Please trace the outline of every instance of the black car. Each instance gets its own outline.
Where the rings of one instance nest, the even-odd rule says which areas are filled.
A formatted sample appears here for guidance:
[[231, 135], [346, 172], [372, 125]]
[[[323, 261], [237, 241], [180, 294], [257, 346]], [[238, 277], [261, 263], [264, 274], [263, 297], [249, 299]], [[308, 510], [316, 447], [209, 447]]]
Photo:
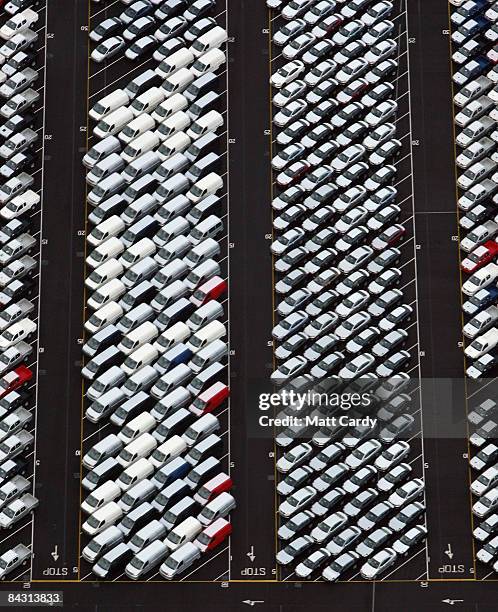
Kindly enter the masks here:
[[310, 123], [305, 120], [301, 118], [293, 122], [277, 135], [276, 139], [277, 143], [283, 146], [290, 144], [294, 140], [299, 138], [305, 134], [310, 127]]

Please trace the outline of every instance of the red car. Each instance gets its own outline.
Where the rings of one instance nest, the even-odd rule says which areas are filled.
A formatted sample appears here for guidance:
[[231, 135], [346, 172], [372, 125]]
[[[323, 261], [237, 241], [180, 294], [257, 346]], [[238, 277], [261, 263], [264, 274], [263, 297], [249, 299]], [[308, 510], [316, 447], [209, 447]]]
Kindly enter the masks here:
[[205, 505], [220, 493], [229, 491], [232, 487], [233, 483], [231, 478], [225, 473], [220, 473], [212, 478], [201, 487], [198, 492], [194, 495], [194, 499], [203, 505]]
[[6, 374], [0, 378], [0, 398], [3, 398], [7, 394], [17, 389], [27, 382], [33, 377], [33, 373], [30, 369], [23, 365], [21, 365], [14, 370]]
[[494, 259], [498, 254], [498, 245], [494, 240], [490, 240], [483, 245], [478, 246], [471, 252], [465, 258], [461, 263], [461, 267], [464, 272], [471, 274]]
[[215, 276], [210, 279], [198, 287], [190, 298], [190, 301], [197, 306], [201, 306], [211, 300], [217, 299], [227, 291], [227, 283], [220, 276]]
[[406, 228], [400, 224], [395, 224], [385, 229], [379, 236], [378, 236], [372, 241], [371, 245], [375, 250], [380, 251], [385, 249], [394, 245], [401, 240], [402, 240], [406, 232]]
[[190, 411], [197, 416], [201, 416], [212, 411], [222, 404], [228, 397], [230, 393], [230, 388], [221, 381], [216, 382], [198, 396], [189, 408]]
[[194, 542], [195, 545], [203, 552], [212, 550], [221, 544], [232, 532], [232, 527], [230, 522], [223, 518], [219, 518], [203, 530]]

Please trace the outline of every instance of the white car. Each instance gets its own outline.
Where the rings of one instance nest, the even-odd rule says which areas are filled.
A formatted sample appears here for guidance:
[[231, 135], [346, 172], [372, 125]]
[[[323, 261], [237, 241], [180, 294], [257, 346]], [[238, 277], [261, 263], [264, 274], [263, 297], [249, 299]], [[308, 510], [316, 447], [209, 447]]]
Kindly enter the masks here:
[[277, 126], [282, 127], [286, 126], [293, 120], [297, 118], [305, 112], [308, 108], [308, 104], [305, 100], [301, 99], [297, 99], [292, 101], [274, 116], [273, 121]]
[[374, 464], [377, 469], [384, 471], [390, 470], [394, 466], [402, 461], [410, 452], [410, 445], [405, 441], [399, 441], [386, 448], [377, 458]]
[[292, 377], [296, 376], [304, 370], [308, 364], [308, 362], [303, 356], [295, 356], [285, 362], [276, 370], [271, 374], [271, 381], [278, 385], [282, 384]]
[[279, 514], [285, 518], [289, 518], [297, 512], [311, 503], [318, 493], [312, 486], [306, 486], [290, 495], [285, 501], [281, 503], [278, 509]]
[[294, 60], [287, 63], [274, 73], [271, 75], [270, 82], [275, 88], [279, 89], [290, 83], [304, 72], [305, 68], [304, 63], [299, 60]]
[[91, 55], [92, 60], [99, 63], [111, 58], [119, 52], [125, 45], [125, 40], [120, 36], [114, 36], [99, 44], [92, 52]]
[[370, 127], [374, 128], [378, 126], [383, 123], [397, 112], [398, 108], [396, 101], [392, 100], [385, 100], [375, 107], [366, 115], [365, 120]]
[[36, 332], [37, 326], [34, 322], [27, 318], [25, 318], [12, 325], [0, 335], [0, 350], [4, 350], [21, 341], [26, 339]]
[[394, 564], [398, 556], [396, 552], [391, 548], [385, 548], [377, 553], [366, 562], [361, 568], [360, 572], [362, 577], [369, 580], [372, 580], [377, 578], [390, 567]]
[[310, 457], [313, 450], [312, 446], [306, 442], [301, 443], [289, 450], [278, 460], [276, 465], [277, 469], [281, 474], [285, 474], [303, 463], [309, 457]]
[[392, 55], [397, 51], [397, 43], [392, 39], [386, 39], [380, 41], [371, 47], [369, 51], [365, 54], [364, 58], [369, 65], [371, 66], [390, 57]]
[[416, 478], [405, 483], [389, 496], [389, 501], [393, 506], [398, 508], [416, 499], [424, 490], [424, 483], [422, 479]]

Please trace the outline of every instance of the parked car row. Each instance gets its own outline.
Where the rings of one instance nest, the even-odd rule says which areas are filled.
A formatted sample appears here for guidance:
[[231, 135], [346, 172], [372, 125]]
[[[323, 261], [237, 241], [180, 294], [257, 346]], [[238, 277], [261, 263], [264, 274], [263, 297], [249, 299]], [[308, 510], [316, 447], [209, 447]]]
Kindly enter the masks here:
[[237, 504], [231, 493], [232, 480], [224, 468], [226, 453], [222, 416], [228, 408], [227, 363], [228, 355], [225, 268], [221, 264], [226, 246], [223, 140], [225, 102], [221, 74], [227, 59], [223, 48], [228, 34], [212, 17], [213, 0], [169, 0], [161, 4], [140, 0], [128, 5], [118, 17], [107, 18], [90, 32], [90, 38], [100, 43], [91, 55], [98, 61], [110, 60], [115, 39], [131, 42], [124, 55], [135, 60], [136, 45], [156, 60], [156, 67], [144, 71], [124, 88], [111, 90], [89, 110], [97, 143], [84, 155], [90, 204], [86, 287], [88, 292], [83, 376], [86, 381], [86, 420], [100, 428], [111, 424], [114, 430], [85, 452], [82, 463], [88, 471], [81, 483], [88, 493], [81, 506], [87, 517], [81, 528], [89, 539], [82, 553], [97, 577], [104, 579], [125, 573], [132, 580], [147, 578], [158, 572], [166, 579], [176, 578], [205, 554], [222, 544], [231, 533], [230, 514]]
[[[28, 388], [35, 380], [31, 363], [36, 362], [37, 338], [36, 286], [33, 278], [38, 272], [39, 229], [36, 214], [41, 199], [34, 177], [34, 170], [41, 165], [41, 155], [34, 150], [39, 146], [39, 136], [35, 126], [35, 108], [40, 102], [39, 87], [44, 75], [40, 67], [40, 57], [35, 49], [39, 36], [37, 32], [39, 17], [33, 2], [19, 2], [15, 0], [5, 6], [7, 14], [0, 24], [0, 210], [0, 529], [19, 528], [19, 523], [30, 517], [40, 502], [33, 494], [33, 485], [29, 478], [32, 468], [30, 458], [34, 444], [31, 392]], [[19, 566], [26, 564], [31, 554], [25, 543], [16, 544], [0, 556], [0, 577], [4, 579]]]
[[[394, 3], [387, 1], [294, 0], [289, 2], [267, 0], [268, 7], [281, 10], [271, 39], [284, 59], [272, 64], [275, 150], [272, 159], [277, 193], [272, 203], [274, 238], [271, 248], [275, 271], [278, 321], [272, 332], [278, 366], [271, 376], [274, 385], [342, 392], [346, 386], [371, 392], [377, 399], [377, 425], [338, 426], [316, 430], [291, 426], [277, 434], [277, 445], [286, 450], [275, 464], [282, 477], [276, 488], [282, 498], [277, 511], [284, 521], [277, 534], [286, 544], [276, 557], [280, 565], [291, 565], [297, 577], [336, 580], [358, 565], [363, 579], [375, 579], [426, 538], [423, 481], [413, 476], [408, 457], [415, 424], [408, 387], [412, 357], [406, 345], [415, 311], [402, 292], [401, 244], [406, 235], [396, 184], [396, 159], [404, 147], [397, 135], [398, 102], [394, 80], [398, 74], [398, 36]], [[311, 415], [330, 416], [334, 412], [310, 405]], [[358, 410], [347, 415], [363, 416]]]

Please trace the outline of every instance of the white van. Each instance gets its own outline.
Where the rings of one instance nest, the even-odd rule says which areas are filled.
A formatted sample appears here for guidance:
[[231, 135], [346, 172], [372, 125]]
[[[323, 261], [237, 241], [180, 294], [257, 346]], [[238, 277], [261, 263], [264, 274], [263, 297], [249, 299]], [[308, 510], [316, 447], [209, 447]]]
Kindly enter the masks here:
[[84, 284], [90, 289], [94, 291], [110, 280], [119, 276], [123, 273], [124, 270], [122, 265], [115, 258], [111, 258], [94, 269], [86, 279]]
[[183, 67], [166, 79], [161, 86], [166, 99], [177, 93], [182, 93], [190, 84], [194, 79], [193, 73], [187, 68]]
[[129, 98], [126, 92], [122, 89], [117, 89], [99, 100], [92, 108], [89, 112], [89, 116], [94, 120], [98, 121], [113, 111], [122, 106], [129, 104]]
[[117, 434], [124, 444], [128, 444], [144, 433], [151, 431], [157, 424], [156, 419], [148, 412], [144, 411], [131, 420]]
[[211, 215], [193, 227], [188, 237], [194, 245], [196, 245], [208, 238], [214, 238], [222, 232], [224, 227], [221, 219], [215, 215]]
[[[187, 295], [189, 293], [188, 289], [180, 279], [177, 279], [162, 289], [158, 293], [151, 302], [151, 306], [156, 312], [160, 312], [169, 306], [176, 300]], [[174, 242], [175, 238], [172, 242]]]
[[151, 410], [151, 414], [159, 421], [161, 421], [181, 408], [187, 407], [192, 402], [192, 395], [185, 387], [181, 386], [175, 389], [159, 400]]
[[159, 571], [162, 576], [167, 579], [170, 580], [183, 572], [195, 562], [201, 555], [200, 549], [191, 542], [187, 542], [174, 551], [162, 564]]
[[197, 59], [196, 60], [190, 69], [190, 71], [194, 76], [198, 77], [208, 72], [216, 72], [226, 61], [226, 56], [224, 52], [217, 48], [212, 48]]
[[82, 511], [88, 514], [91, 514], [109, 502], [113, 501], [121, 495], [121, 489], [113, 480], [108, 480], [98, 487], [91, 493], [87, 497], [81, 504]]
[[124, 250], [124, 246], [120, 239], [114, 236], [109, 238], [104, 242], [94, 249], [86, 259], [86, 263], [92, 268], [96, 268], [111, 258], [115, 258], [120, 255]]
[[107, 504], [92, 514], [82, 526], [83, 531], [90, 536], [93, 536], [99, 533], [122, 518], [123, 512], [119, 505], [116, 502], [112, 501]]
[[154, 172], [159, 165], [161, 160], [157, 152], [151, 150], [145, 153], [126, 166], [122, 173], [122, 175], [126, 182], [130, 183], [149, 173]]
[[107, 240], [108, 238], [116, 236], [125, 230], [125, 225], [121, 218], [116, 215], [114, 215], [96, 225], [87, 237], [87, 242], [95, 248]]
[[223, 116], [217, 110], [212, 110], [207, 113], [195, 121], [187, 131], [187, 135], [194, 141], [210, 132], [216, 132], [219, 128], [223, 126], [224, 122]]
[[133, 101], [130, 107], [135, 118], [144, 113], [151, 113], [165, 98], [164, 90], [160, 87], [152, 87], [141, 94]]
[[202, 416], [198, 419], [190, 426], [187, 429], [181, 437], [188, 447], [192, 447], [200, 440], [208, 435], [217, 431], [220, 427], [220, 423], [217, 417], [212, 414], [208, 413]]
[[203, 348], [196, 352], [188, 364], [188, 367], [195, 373], [197, 373], [211, 364], [224, 358], [228, 353], [228, 347], [226, 343], [219, 339], [212, 342]]
[[217, 519], [226, 517], [236, 506], [236, 502], [232, 495], [226, 492], [222, 492], [205, 506], [199, 514], [197, 518], [205, 527]]
[[193, 43], [190, 49], [195, 57], [199, 57], [212, 49], [218, 48], [228, 40], [228, 35], [226, 30], [220, 26], [216, 26], [202, 35]]
[[187, 347], [195, 353], [202, 349], [210, 343], [225, 336], [227, 332], [225, 325], [219, 321], [216, 320], [209, 323], [190, 337], [190, 339], [187, 343]]
[[212, 172], [207, 175], [195, 183], [186, 194], [193, 204], [197, 203], [208, 195], [214, 194], [223, 187], [223, 180], [219, 174]]
[[163, 162], [177, 153], [183, 153], [190, 145], [192, 141], [190, 137], [185, 132], [181, 131], [170, 137], [161, 144], [157, 152]]
[[[158, 469], [170, 461], [183, 453], [187, 448], [186, 442], [179, 435], [175, 435], [164, 442], [158, 447], [155, 449], [150, 458], [151, 463]], [[165, 418], [163, 414], [161, 418]]]
[[157, 446], [157, 441], [152, 435], [146, 432], [141, 435], [126, 446], [122, 450], [117, 457], [117, 461], [125, 468], [126, 468], [139, 459], [150, 456], [149, 455], [154, 451]]
[[121, 172], [126, 165], [118, 153], [113, 153], [100, 161], [93, 166], [93, 167], [86, 175], [86, 180], [89, 185], [93, 187], [115, 172]]
[[126, 188], [126, 182], [119, 172], [114, 172], [102, 180], [87, 194], [87, 202], [93, 206], [97, 206], [108, 198], [122, 191]]
[[213, 259], [207, 259], [191, 270], [184, 280], [185, 284], [190, 288], [194, 290], [202, 283], [208, 280], [213, 276], [219, 275], [221, 271], [219, 264]]
[[149, 130], [154, 130], [156, 123], [150, 114], [144, 113], [135, 118], [118, 133], [118, 139], [123, 143], [127, 144], [142, 134]]
[[161, 354], [165, 352], [177, 344], [186, 340], [190, 337], [191, 331], [187, 325], [183, 322], [179, 321], [163, 332], [154, 343], [154, 345]]
[[130, 163], [145, 153], [154, 149], [159, 146], [160, 141], [156, 134], [149, 130], [132, 140], [125, 148], [121, 154], [121, 157], [128, 163]]
[[107, 325], [114, 323], [123, 316], [124, 312], [122, 308], [115, 302], [111, 302], [96, 310], [93, 314], [84, 324], [85, 329], [92, 334], [93, 334]]
[[170, 550], [174, 551], [187, 542], [191, 542], [199, 534], [202, 529], [202, 525], [199, 520], [194, 517], [190, 516], [185, 519], [170, 532], [164, 542], [168, 546]]
[[194, 247], [190, 249], [183, 259], [187, 266], [191, 269], [193, 268], [207, 259], [217, 257], [220, 253], [220, 243], [212, 238], [207, 238]]
[[176, 93], [163, 102], [153, 111], [152, 116], [158, 124], [180, 110], [184, 110], [190, 105], [187, 99], [182, 93]]
[[126, 374], [131, 375], [146, 365], [149, 365], [155, 361], [159, 356], [157, 349], [155, 349], [153, 345], [149, 343], [145, 343], [127, 357], [121, 367], [121, 368]]
[[184, 47], [175, 52], [160, 62], [155, 71], [162, 79], [166, 79], [182, 68], [189, 66], [190, 64], [194, 62], [195, 57], [192, 51]]
[[121, 106], [107, 115], [97, 124], [93, 130], [93, 134], [100, 138], [104, 138], [110, 135], [114, 135], [121, 131], [127, 124], [131, 122], [134, 117], [132, 110], [126, 106]]
[[122, 492], [126, 491], [138, 482], [153, 474], [155, 470], [153, 464], [146, 458], [144, 457], [139, 459], [124, 470], [120, 475], [116, 481]]
[[162, 141], [166, 140], [176, 133], [184, 130], [190, 126], [191, 120], [188, 114], [183, 111], [178, 111], [160, 124], [155, 132]]
[[224, 310], [222, 304], [216, 300], [213, 299], [200, 307], [191, 315], [187, 321], [187, 324], [192, 331], [195, 332], [217, 319], [222, 319], [224, 315]]
[[123, 296], [126, 291], [126, 287], [118, 277], [110, 280], [99, 288], [87, 299], [87, 306], [93, 310], [97, 310], [106, 304], [112, 301], [117, 302]]
[[191, 379], [193, 374], [193, 370], [185, 364], [178, 364], [177, 366], [162, 376], [150, 390], [150, 394], [159, 400], [175, 389]]
[[158, 335], [158, 329], [151, 321], [146, 321], [124, 336], [118, 345], [117, 348], [127, 356], [144, 344], [154, 341]]
[[139, 261], [149, 256], [153, 256], [156, 251], [156, 246], [150, 238], [144, 237], [127, 249], [118, 260], [123, 266], [126, 271]]

